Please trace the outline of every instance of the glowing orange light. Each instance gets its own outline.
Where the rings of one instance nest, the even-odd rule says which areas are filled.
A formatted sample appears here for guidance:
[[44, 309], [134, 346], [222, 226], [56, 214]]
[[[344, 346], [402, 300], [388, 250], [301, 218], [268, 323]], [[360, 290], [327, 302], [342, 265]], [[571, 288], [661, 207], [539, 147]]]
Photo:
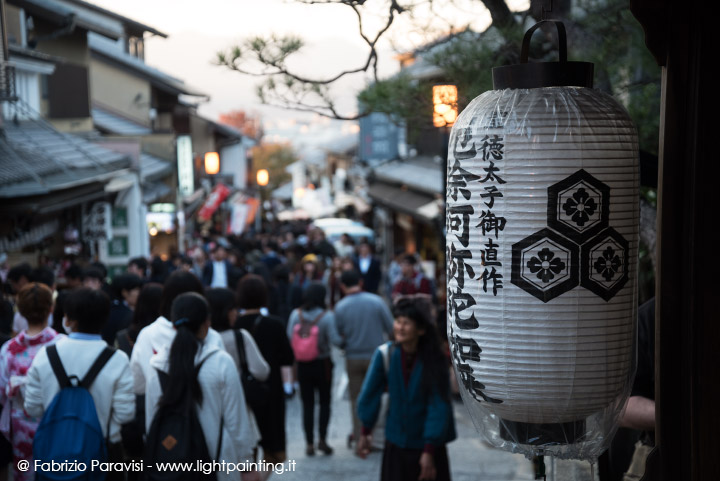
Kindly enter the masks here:
[[435, 85], [433, 88], [433, 126], [438, 127], [451, 126], [457, 118], [458, 113], [457, 104], [458, 95], [456, 85]]
[[267, 185], [269, 181], [269, 172], [265, 169], [261, 169], [257, 171], [256, 179], [257, 177], [257, 183], [259, 186], [263, 186], [263, 187]]
[[208, 175], [214, 175], [218, 173], [220, 169], [220, 163], [219, 154], [216, 152], [207, 152], [204, 159], [205, 163], [205, 170]]

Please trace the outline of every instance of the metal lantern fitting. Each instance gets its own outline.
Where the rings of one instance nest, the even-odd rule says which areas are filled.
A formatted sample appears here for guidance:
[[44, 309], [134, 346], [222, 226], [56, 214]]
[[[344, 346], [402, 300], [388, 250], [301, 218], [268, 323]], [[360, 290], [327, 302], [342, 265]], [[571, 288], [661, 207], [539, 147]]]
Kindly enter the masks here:
[[436, 127], [452, 126], [456, 120], [458, 115], [458, 111], [457, 102], [458, 98], [457, 87], [454, 85], [435, 85], [433, 88], [433, 125]]
[[568, 62], [565, 31], [561, 23], [552, 21], [559, 30], [560, 62], [527, 64], [530, 37], [540, 24], [529, 29], [523, 42], [522, 64], [493, 69], [495, 89], [478, 96], [458, 117], [450, 137], [447, 180], [448, 333], [462, 396], [476, 425], [495, 446], [529, 455], [546, 454], [563, 458], [594, 459], [608, 446], [629, 391], [634, 364], [633, 347], [636, 311], [639, 205], [638, 141], [635, 128], [624, 109], [608, 95], [592, 89], [592, 63]]

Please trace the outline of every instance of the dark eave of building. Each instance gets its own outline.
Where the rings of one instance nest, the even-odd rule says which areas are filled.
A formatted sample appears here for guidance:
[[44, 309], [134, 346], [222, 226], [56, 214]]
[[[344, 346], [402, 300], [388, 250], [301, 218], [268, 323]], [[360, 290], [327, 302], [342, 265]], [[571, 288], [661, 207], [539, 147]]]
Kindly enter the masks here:
[[145, 32], [165, 38], [169, 37], [168, 35], [154, 28], [121, 15], [93, 4], [80, 0], [64, 0], [65, 2], [73, 4], [83, 8], [89, 9], [101, 14], [122, 22], [130, 33], [140, 33]]

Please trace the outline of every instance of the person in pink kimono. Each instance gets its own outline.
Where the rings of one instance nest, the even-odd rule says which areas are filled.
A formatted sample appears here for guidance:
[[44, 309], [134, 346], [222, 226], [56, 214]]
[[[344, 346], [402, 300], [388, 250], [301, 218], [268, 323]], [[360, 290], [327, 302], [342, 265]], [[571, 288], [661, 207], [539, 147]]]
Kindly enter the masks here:
[[43, 346], [56, 342], [61, 336], [46, 324], [53, 307], [52, 290], [43, 284], [31, 283], [20, 289], [17, 303], [18, 311], [28, 320], [28, 328], [3, 345], [0, 351], [0, 402], [4, 405], [0, 421], [0, 431], [12, 443], [14, 461], [13, 465], [15, 481], [33, 481], [34, 473], [32, 469], [26, 472], [19, 471], [16, 464], [20, 460], [28, 460], [32, 468], [32, 442], [40, 419], [27, 416], [23, 408], [23, 388], [26, 374], [35, 356]]

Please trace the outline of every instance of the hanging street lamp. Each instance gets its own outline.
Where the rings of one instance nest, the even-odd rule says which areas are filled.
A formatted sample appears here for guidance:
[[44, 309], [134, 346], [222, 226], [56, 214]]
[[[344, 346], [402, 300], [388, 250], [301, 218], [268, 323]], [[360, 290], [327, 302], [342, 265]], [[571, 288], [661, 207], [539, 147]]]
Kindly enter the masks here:
[[215, 175], [219, 173], [220, 169], [220, 160], [218, 152], [207, 152], [204, 157], [204, 161], [205, 171], [207, 175]]

